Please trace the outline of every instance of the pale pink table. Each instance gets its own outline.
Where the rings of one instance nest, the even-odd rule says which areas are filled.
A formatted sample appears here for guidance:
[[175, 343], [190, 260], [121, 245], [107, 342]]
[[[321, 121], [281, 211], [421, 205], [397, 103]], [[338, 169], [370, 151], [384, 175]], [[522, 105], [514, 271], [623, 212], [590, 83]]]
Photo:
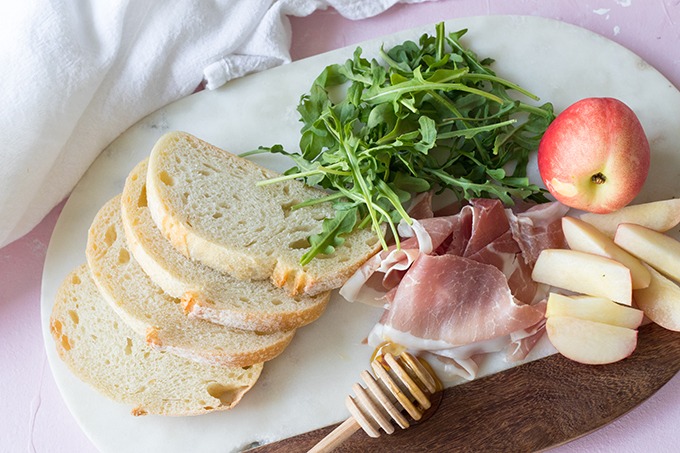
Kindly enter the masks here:
[[[89, 452], [95, 450], [67, 410], [53, 379], [45, 355], [40, 323], [40, 285], [45, 254], [52, 230], [61, 209], [62, 205], [56, 208], [28, 235], [0, 250], [0, 452]], [[680, 87], [680, 0], [575, 0], [567, 1], [545, 0], [450, 0], [423, 4], [398, 6], [375, 18], [354, 22], [345, 20], [332, 10], [319, 12], [307, 18], [292, 18], [293, 39], [292, 52], [294, 60], [407, 28], [450, 18], [494, 14], [517, 14], [541, 16], [557, 19], [589, 29], [623, 45], [636, 53], [666, 76], [676, 87]], [[680, 446], [680, 376], [676, 376], [654, 396], [642, 405], [605, 428], [554, 450], [558, 452], [678, 452]]]

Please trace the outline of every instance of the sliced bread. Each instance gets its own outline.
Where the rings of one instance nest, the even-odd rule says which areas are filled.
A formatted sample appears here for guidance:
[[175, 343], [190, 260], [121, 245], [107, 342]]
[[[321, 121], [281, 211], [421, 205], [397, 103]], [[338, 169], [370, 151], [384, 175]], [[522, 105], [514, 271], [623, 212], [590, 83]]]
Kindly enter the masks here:
[[346, 242], [331, 255], [317, 257], [304, 267], [300, 265], [300, 259], [309, 248], [308, 237], [321, 231], [323, 219], [334, 214], [330, 202], [293, 210], [291, 207], [306, 200], [326, 196], [325, 192], [310, 187], [296, 180], [257, 187], [256, 182], [279, 176], [274, 172], [211, 145], [187, 133], [171, 132], [160, 138], [151, 152], [147, 176], [147, 199], [152, 218], [167, 239], [184, 255], [241, 279], [271, 279], [276, 286], [285, 287], [293, 294], [318, 294], [341, 286], [367, 258], [373, 255], [380, 247], [377, 237], [369, 228], [359, 230], [345, 236]]
[[258, 379], [262, 369], [262, 363], [246, 367], [225, 367], [205, 365], [170, 354], [164, 354], [151, 348], [131, 329], [124, 323], [103, 299], [91, 277], [86, 266], [82, 265], [67, 276], [59, 289], [50, 319], [50, 330], [55, 342], [58, 354], [76, 376], [106, 396], [116, 401], [133, 406], [132, 415], [153, 414], [179, 416], [204, 414], [212, 411], [229, 409], [235, 406]]
[[180, 300], [167, 295], [163, 290], [154, 284], [131, 255], [126, 244], [120, 211], [121, 199], [117, 196], [108, 202], [100, 209], [89, 230], [86, 252], [88, 264], [95, 282], [104, 297], [124, 321], [145, 338], [147, 343], [155, 347], [192, 359], [215, 365], [246, 366], [272, 359], [285, 349], [294, 335], [294, 331], [286, 331], [263, 334], [258, 332], [229, 328], [199, 319], [188, 318], [183, 312]]
[[323, 313], [329, 298], [329, 291], [315, 296], [290, 296], [286, 290], [274, 287], [268, 280], [258, 281], [240, 280], [184, 256], [165, 239], [153, 221], [147, 207], [146, 190], [146, 159], [133, 169], [126, 180], [121, 202], [121, 211], [126, 240], [132, 255], [151, 279], [169, 295], [181, 298], [186, 314], [230, 327], [267, 332], [296, 329], [313, 321]]

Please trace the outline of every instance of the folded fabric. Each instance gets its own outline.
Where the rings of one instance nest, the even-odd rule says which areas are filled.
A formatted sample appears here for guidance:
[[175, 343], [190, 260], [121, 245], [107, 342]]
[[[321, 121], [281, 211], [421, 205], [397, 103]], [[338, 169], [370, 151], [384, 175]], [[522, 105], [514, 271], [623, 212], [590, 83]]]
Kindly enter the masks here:
[[203, 81], [208, 89], [214, 89], [234, 78], [289, 62], [290, 30], [288, 16], [306, 16], [319, 9], [334, 8], [347, 19], [360, 19], [378, 14], [399, 2], [416, 3], [424, 0], [222, 0], [205, 1], [117, 0], [105, 1], [36, 0], [29, 2], [2, 2], [0, 9], [0, 78], [2, 82], [0, 128], [2, 136], [0, 154], [0, 247], [24, 235], [69, 193], [98, 154], [123, 131], [145, 116], [171, 102], [192, 93]]

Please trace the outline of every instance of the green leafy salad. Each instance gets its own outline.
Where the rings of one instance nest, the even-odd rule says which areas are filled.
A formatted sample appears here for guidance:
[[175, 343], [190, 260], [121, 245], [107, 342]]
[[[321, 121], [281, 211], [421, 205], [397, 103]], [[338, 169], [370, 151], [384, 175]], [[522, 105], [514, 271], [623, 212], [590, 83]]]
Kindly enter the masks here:
[[552, 104], [535, 106], [517, 99], [539, 100], [536, 96], [515, 84], [496, 75], [490, 66], [494, 60], [479, 58], [460, 43], [466, 30], [446, 34], [444, 24], [436, 25], [436, 36], [424, 34], [417, 43], [409, 40], [388, 50], [381, 48], [379, 55], [383, 63], [362, 58], [362, 49], [357, 47], [351, 60], [326, 67], [313, 83], [310, 91], [302, 96], [297, 109], [302, 123], [299, 153], [288, 152], [280, 145], [260, 148], [248, 154], [263, 152], [281, 153], [290, 157], [296, 165], [280, 177], [261, 182], [268, 185], [292, 178], [302, 179], [306, 184], [327, 189], [328, 196], [304, 201], [298, 207], [327, 202], [333, 202], [336, 216], [324, 220], [322, 232], [309, 238], [311, 249], [302, 257], [301, 264], [307, 264], [318, 254], [330, 254], [345, 241], [341, 236], [358, 228], [371, 227], [378, 234], [383, 248], [387, 248], [386, 230], [399, 245], [396, 227], [400, 221], [412, 222], [404, 207], [416, 193], [451, 191], [459, 200], [484, 197], [499, 199], [508, 206], [518, 199], [528, 199], [538, 202], [547, 201], [542, 190], [527, 179], [527, 165], [530, 153], [535, 152], [546, 128], [554, 118]]

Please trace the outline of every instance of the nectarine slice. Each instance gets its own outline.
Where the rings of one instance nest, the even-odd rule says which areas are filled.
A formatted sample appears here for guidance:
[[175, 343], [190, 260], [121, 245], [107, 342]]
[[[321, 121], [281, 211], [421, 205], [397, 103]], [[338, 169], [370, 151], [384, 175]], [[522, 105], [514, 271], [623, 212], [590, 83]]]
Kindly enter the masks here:
[[634, 299], [639, 308], [644, 312], [647, 317], [657, 324], [669, 330], [680, 331], [680, 287], [675, 283], [668, 279], [658, 272], [650, 268], [650, 272], [652, 276], [651, 283], [647, 288], [633, 291], [633, 295]]
[[676, 281], [680, 281], [680, 241], [677, 240], [667, 235], [639, 225], [625, 223], [619, 225], [614, 239], [615, 243], [670, 278]]
[[579, 219], [571, 217], [563, 217], [562, 222], [562, 228], [569, 247], [574, 250], [591, 253], [615, 260], [630, 269], [633, 289], [644, 288], [649, 285], [651, 278], [650, 273], [638, 259], [627, 252], [620, 247], [610, 238], [593, 226]]
[[642, 311], [628, 306], [624, 306], [605, 298], [589, 296], [568, 296], [555, 293], [549, 295], [545, 317], [562, 316], [566, 316], [603, 323], [611, 325], [636, 329], [642, 322], [644, 315]]
[[631, 305], [632, 295], [632, 280], [630, 270], [622, 264], [611, 259], [589, 253], [572, 250], [558, 249], [545, 249], [540, 253], [532, 273], [533, 281], [546, 284], [578, 293], [594, 296], [604, 297], [625, 305]]
[[680, 199], [669, 199], [652, 202], [626, 206], [614, 212], [605, 214], [584, 213], [579, 216], [580, 219], [594, 226], [608, 236], [613, 238], [616, 232], [618, 225], [622, 223], [628, 223], [637, 224], [660, 232], [664, 232], [669, 230], [680, 223]]
[[549, 339], [558, 352], [570, 359], [580, 363], [595, 365], [607, 364], [619, 361], [631, 355], [635, 350], [637, 343], [637, 330], [598, 322], [570, 317], [556, 316], [546, 319], [546, 331]]

